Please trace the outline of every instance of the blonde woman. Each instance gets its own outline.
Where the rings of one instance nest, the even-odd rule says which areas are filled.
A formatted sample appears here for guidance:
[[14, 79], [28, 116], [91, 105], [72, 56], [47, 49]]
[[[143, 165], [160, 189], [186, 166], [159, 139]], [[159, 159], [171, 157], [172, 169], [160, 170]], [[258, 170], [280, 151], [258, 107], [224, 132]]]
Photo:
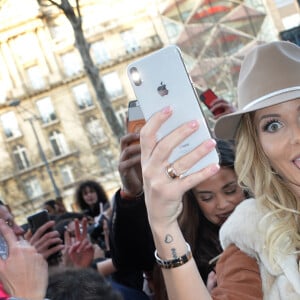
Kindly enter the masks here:
[[[157, 130], [172, 113], [172, 108], [168, 107], [153, 116], [141, 132], [142, 163], [145, 197], [149, 220], [156, 247], [155, 255], [158, 263], [162, 268], [169, 299], [268, 299], [277, 300], [300, 299], [300, 277], [298, 263], [298, 256], [300, 245], [300, 48], [293, 43], [279, 41], [258, 46], [246, 55], [241, 67], [238, 85], [238, 111], [218, 119], [215, 128], [215, 133], [218, 138], [236, 138], [237, 146], [236, 168], [240, 184], [245, 185], [254, 193], [255, 198], [243, 201], [223, 225], [220, 232], [220, 239], [224, 251], [217, 265], [217, 286], [209, 293], [201, 279], [191, 252], [180, 230], [177, 219], [182, 209], [182, 194], [219, 171], [219, 165], [213, 165], [196, 173], [183, 178], [179, 176], [215, 146], [215, 142], [211, 140], [205, 142], [191, 153], [168, 165], [168, 158], [173, 148], [199, 127], [196, 119], [180, 127], [165, 138], [157, 143], [156, 134]], [[232, 257], [229, 253], [236, 256], [240, 264], [228, 271], [227, 261]], [[262, 295], [253, 295], [249, 283], [261, 284]], [[254, 267], [248, 270], [243, 261], [256, 263], [258, 273]], [[175, 179], [167, 175], [170, 169], [178, 175]]]

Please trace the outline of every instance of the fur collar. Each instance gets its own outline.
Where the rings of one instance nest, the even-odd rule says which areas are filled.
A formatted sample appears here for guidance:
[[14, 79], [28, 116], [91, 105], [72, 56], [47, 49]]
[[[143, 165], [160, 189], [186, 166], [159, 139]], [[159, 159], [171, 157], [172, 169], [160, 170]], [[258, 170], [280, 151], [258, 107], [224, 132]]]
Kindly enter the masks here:
[[[235, 244], [241, 250], [257, 260], [261, 271], [263, 289], [266, 296], [264, 299], [300, 299], [300, 278], [297, 260], [297, 256], [293, 255], [285, 256], [281, 255], [279, 250], [276, 259], [276, 263], [271, 263], [268, 258], [268, 250], [264, 245], [265, 238], [267, 229], [272, 223], [277, 221], [275, 217], [265, 222], [263, 226], [258, 225], [262, 218], [269, 210], [263, 209], [255, 199], [251, 198], [244, 201], [239, 204], [233, 213], [223, 225], [220, 231], [220, 239], [223, 250], [231, 244]], [[282, 289], [287, 296], [281, 297]], [[286, 292], [287, 286], [291, 293]]]

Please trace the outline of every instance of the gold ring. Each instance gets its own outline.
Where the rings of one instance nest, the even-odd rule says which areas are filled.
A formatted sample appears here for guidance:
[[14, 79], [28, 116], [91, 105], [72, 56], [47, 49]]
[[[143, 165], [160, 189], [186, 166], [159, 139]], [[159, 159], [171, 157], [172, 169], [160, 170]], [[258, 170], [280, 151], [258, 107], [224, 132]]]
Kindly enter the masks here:
[[180, 177], [180, 175], [178, 175], [173, 165], [171, 164], [169, 164], [166, 168], [166, 172], [167, 176], [171, 179], [175, 179]]

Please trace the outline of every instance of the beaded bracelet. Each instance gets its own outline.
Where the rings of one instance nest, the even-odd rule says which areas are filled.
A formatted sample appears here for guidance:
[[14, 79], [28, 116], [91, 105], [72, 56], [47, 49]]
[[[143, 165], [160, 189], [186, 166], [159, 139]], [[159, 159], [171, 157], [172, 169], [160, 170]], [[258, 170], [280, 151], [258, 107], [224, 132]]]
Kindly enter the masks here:
[[192, 258], [192, 254], [190, 246], [188, 243], [186, 243], [187, 251], [183, 256], [170, 260], [165, 260], [161, 259], [158, 255], [157, 251], [156, 249], [154, 253], [156, 261], [159, 266], [166, 269], [175, 268], [180, 266], [186, 263]]

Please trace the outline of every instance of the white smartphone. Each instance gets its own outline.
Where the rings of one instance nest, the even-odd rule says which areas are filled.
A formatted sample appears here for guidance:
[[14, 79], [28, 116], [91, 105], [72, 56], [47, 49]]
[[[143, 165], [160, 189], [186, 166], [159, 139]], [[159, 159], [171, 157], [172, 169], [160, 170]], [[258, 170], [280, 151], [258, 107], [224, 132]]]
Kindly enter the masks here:
[[[193, 120], [197, 120], [200, 124], [200, 128], [174, 149], [169, 158], [169, 162], [172, 163], [182, 156], [194, 149], [204, 141], [210, 138], [211, 134], [200, 106], [197, 95], [183, 61], [180, 49], [174, 45], [170, 45], [140, 59], [128, 65], [127, 72], [129, 79], [142, 110], [146, 121], [156, 112], [163, 109], [165, 107], [170, 106], [173, 112], [171, 117], [162, 125], [158, 133], [158, 139], [162, 138], [184, 123]], [[202, 169], [210, 164], [219, 162], [217, 150], [213, 150], [191, 168], [184, 173], [183, 176], [189, 175]]]

